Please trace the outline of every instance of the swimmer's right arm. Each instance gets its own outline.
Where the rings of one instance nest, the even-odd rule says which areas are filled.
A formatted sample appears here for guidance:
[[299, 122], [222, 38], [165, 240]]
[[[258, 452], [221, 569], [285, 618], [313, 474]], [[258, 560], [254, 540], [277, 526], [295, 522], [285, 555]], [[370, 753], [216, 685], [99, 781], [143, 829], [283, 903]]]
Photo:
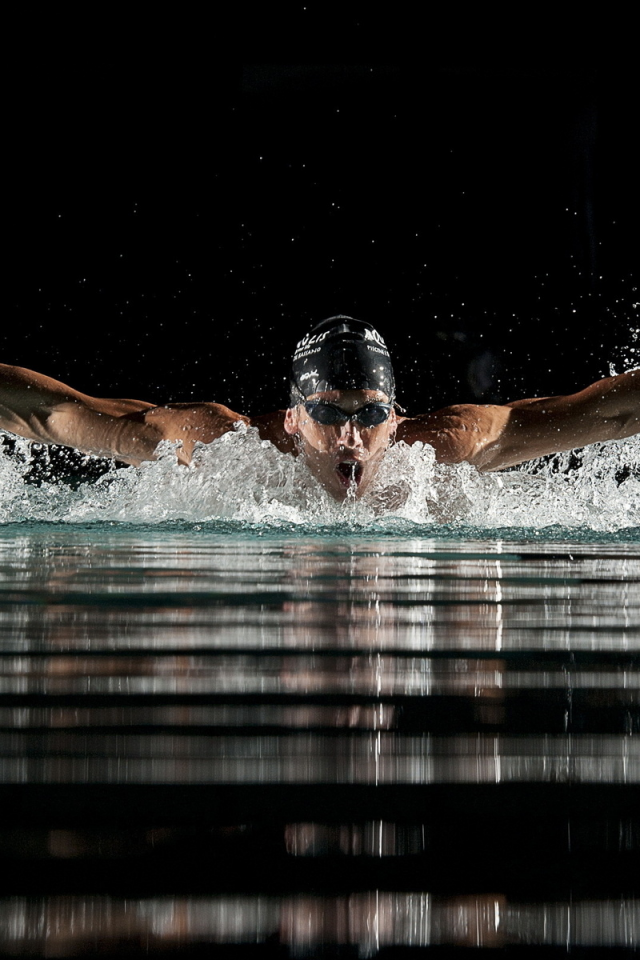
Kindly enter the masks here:
[[289, 438], [281, 439], [283, 412], [251, 419], [239, 414], [219, 403], [172, 403], [160, 406], [138, 400], [104, 399], [91, 397], [49, 377], [24, 368], [0, 364], [0, 429], [37, 442], [68, 446], [95, 456], [112, 458], [134, 465], [156, 458], [156, 448], [161, 441], [177, 442], [176, 456], [181, 463], [189, 464], [195, 443], [207, 444], [233, 429], [238, 422], [258, 427], [261, 437], [284, 449]]
[[136, 420], [129, 417], [152, 408], [153, 404], [131, 400], [103, 400], [85, 395], [58, 381], [22, 367], [0, 364], [0, 429], [37, 442], [69, 446], [92, 455], [114, 458], [136, 464], [148, 459], [155, 459], [154, 452], [160, 440], [165, 439], [156, 425], [146, 423], [144, 415]]

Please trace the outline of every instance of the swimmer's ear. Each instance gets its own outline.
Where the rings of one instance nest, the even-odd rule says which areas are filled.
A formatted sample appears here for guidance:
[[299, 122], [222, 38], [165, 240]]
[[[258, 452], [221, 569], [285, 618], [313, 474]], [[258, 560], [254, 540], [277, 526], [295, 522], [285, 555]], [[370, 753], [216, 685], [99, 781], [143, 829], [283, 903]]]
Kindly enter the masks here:
[[298, 407], [288, 408], [285, 413], [284, 424], [285, 432], [290, 435], [295, 435], [298, 431]]

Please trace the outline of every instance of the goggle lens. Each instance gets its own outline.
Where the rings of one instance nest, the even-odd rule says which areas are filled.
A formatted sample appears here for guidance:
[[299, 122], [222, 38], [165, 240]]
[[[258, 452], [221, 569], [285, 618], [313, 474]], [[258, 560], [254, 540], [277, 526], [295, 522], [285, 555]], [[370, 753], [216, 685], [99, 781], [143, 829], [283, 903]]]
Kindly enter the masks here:
[[371, 427], [380, 425], [388, 419], [392, 408], [392, 404], [372, 402], [367, 404], [350, 414], [338, 406], [324, 401], [306, 401], [304, 405], [306, 411], [312, 419], [323, 425], [332, 425], [349, 421], [355, 421], [364, 427]]

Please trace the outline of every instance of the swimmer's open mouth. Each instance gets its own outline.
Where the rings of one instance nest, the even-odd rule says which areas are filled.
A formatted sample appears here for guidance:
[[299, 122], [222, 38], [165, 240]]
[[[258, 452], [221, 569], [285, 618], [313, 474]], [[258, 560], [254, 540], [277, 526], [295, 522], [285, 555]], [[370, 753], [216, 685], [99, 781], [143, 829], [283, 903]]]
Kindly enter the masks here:
[[358, 486], [362, 478], [362, 474], [363, 468], [360, 462], [352, 460], [340, 461], [336, 466], [336, 471], [341, 481], [345, 487], [349, 487], [352, 483]]

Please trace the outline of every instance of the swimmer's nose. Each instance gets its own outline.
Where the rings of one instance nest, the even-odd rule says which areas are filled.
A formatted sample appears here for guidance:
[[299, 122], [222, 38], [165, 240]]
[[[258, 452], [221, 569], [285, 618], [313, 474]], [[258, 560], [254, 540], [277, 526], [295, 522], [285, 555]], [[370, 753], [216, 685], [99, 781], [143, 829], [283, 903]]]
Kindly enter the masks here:
[[354, 421], [346, 421], [341, 427], [339, 440], [341, 446], [353, 448], [362, 446], [362, 440], [359, 425]]
[[359, 427], [357, 421], [347, 420], [342, 424], [341, 429], [341, 436], [360, 436]]

